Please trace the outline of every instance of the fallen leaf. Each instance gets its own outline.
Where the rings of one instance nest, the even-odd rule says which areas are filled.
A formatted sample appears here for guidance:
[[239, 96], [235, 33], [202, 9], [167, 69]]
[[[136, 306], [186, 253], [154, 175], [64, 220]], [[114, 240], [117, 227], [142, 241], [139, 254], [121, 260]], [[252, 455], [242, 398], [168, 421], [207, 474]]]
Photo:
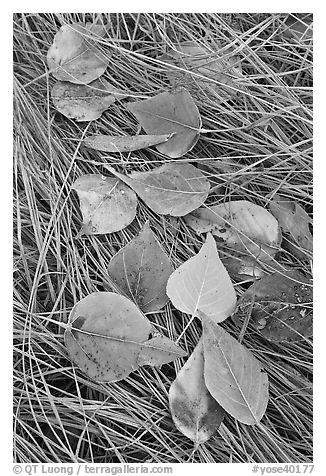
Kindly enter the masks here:
[[106, 109], [118, 99], [126, 97], [122, 92], [103, 79], [100, 78], [87, 85], [76, 84], [60, 81], [56, 82], [51, 92], [51, 96], [55, 107], [62, 114], [77, 121], [90, 121], [99, 118]]
[[293, 342], [302, 340], [306, 337], [311, 337], [312, 333], [312, 304], [313, 294], [311, 284], [307, 278], [301, 273], [295, 270], [286, 270], [281, 272], [277, 272], [263, 277], [248, 288], [243, 294], [238, 302], [236, 311], [233, 315], [232, 318], [237, 325], [241, 326], [249, 312], [252, 315], [250, 321], [256, 329], [267, 339], [273, 342]]
[[246, 200], [232, 201], [210, 207], [202, 207], [183, 218], [187, 224], [199, 234], [210, 232], [219, 239], [219, 242], [239, 252], [248, 254], [254, 259], [259, 259], [263, 261], [268, 261], [274, 257], [279, 248], [281, 238], [281, 234], [278, 222], [271, 213], [262, 207]]
[[185, 88], [180, 88], [173, 92], [165, 92], [148, 99], [131, 103], [127, 107], [135, 116], [147, 134], [175, 134], [168, 141], [161, 144], [156, 145], [156, 149], [163, 154], [167, 155], [172, 158], [177, 158], [182, 156], [192, 149], [198, 140], [201, 126], [201, 120], [199, 112], [196, 105], [189, 92]]
[[206, 200], [210, 186], [209, 182], [200, 171], [190, 164], [167, 163], [148, 172], [133, 172], [127, 176], [119, 173], [109, 166], [105, 166], [110, 172], [129, 185], [137, 194], [154, 212], [164, 215], [182, 216], [199, 207]]
[[73, 83], [82, 84], [87, 84], [98, 78], [105, 72], [108, 62], [104, 55], [99, 50], [94, 40], [101, 38], [105, 35], [105, 30], [103, 26], [95, 24], [79, 22], [67, 25], [63, 25], [56, 34], [52, 45], [48, 51], [47, 56], [47, 61], [50, 71], [56, 79]]
[[[154, 335], [151, 339], [144, 343], [141, 347], [137, 362], [139, 366], [149, 365], [152, 366], [160, 366], [163, 364], [168, 363], [175, 359], [180, 357], [184, 357], [186, 354], [181, 348], [172, 341], [166, 337], [161, 335]], [[171, 356], [176, 356], [172, 359]]]
[[299, 259], [308, 259], [312, 257], [313, 247], [313, 239], [309, 227], [311, 220], [309, 216], [301, 206], [295, 202], [284, 198], [276, 194], [270, 202], [269, 207], [271, 212], [277, 219], [284, 234], [283, 241], [284, 246], [295, 256]]
[[139, 235], [132, 240], [115, 255], [111, 260], [108, 267], [108, 273], [113, 280], [125, 294], [129, 297], [141, 308], [143, 312], [152, 312], [157, 311], [167, 304], [168, 300], [166, 293], [166, 285], [169, 277], [173, 270], [170, 260], [157, 241], [147, 221], [143, 227]]
[[204, 356], [202, 339], [201, 338], [193, 352], [185, 364], [178, 373], [176, 378], [172, 384], [169, 391], [169, 403], [171, 415], [177, 429], [194, 442], [197, 446], [205, 442], [215, 433], [222, 421], [224, 416], [224, 410], [215, 400], [208, 391], [204, 379]]
[[111, 153], [118, 152], [128, 152], [141, 149], [147, 148], [167, 141], [171, 136], [171, 134], [166, 134], [164, 135], [148, 135], [126, 136], [119, 137], [115, 136], [99, 135], [95, 135], [89, 137], [83, 141], [84, 145], [93, 149]]
[[137, 205], [137, 198], [134, 192], [120, 180], [116, 178], [104, 177], [101, 175], [91, 174], [81, 176], [73, 183], [72, 188], [78, 193], [83, 220], [83, 225], [79, 234], [89, 235], [110, 233], [119, 231], [131, 223], [135, 217]]
[[240, 57], [231, 53], [231, 51], [221, 54], [216, 50], [221, 48], [217, 45], [209, 48], [194, 41], [187, 41], [179, 43], [158, 59], [179, 67], [168, 70], [166, 73], [170, 83], [174, 86], [181, 84], [191, 87], [194, 85], [202, 89], [207, 93], [212, 95], [216, 98], [236, 96], [241, 87], [235, 80], [243, 77], [242, 74], [241, 64], [239, 61]]
[[203, 327], [204, 359], [204, 376], [206, 385], [210, 393], [217, 402], [231, 415], [239, 421], [245, 424], [253, 425], [259, 422], [264, 415], [268, 402], [268, 377], [266, 373], [262, 371], [262, 366], [250, 351], [235, 339], [221, 327], [206, 316], [202, 315]]
[[72, 361], [85, 373], [94, 380], [104, 382], [113, 382], [123, 379], [141, 365], [159, 365], [169, 362], [185, 355], [184, 351], [171, 341], [165, 338], [161, 341], [151, 337], [153, 329], [150, 323], [142, 314], [135, 304], [125, 297], [114, 293], [104, 292], [94, 292], [77, 303], [73, 308], [69, 317], [68, 327], [64, 337], [67, 350]]
[[236, 294], [229, 276], [219, 257], [214, 239], [209, 232], [206, 241], [197, 255], [189, 259], [173, 272], [169, 278], [167, 286], [167, 294], [176, 308], [185, 313], [198, 316], [199, 311], [203, 312], [216, 322], [221, 322], [231, 315], [236, 305]]

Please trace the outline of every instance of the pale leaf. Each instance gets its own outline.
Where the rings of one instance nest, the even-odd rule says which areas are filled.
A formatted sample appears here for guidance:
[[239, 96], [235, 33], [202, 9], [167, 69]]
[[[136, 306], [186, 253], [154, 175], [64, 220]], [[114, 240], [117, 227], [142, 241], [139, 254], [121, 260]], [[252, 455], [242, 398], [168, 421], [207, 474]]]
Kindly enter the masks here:
[[189, 314], [198, 316], [199, 311], [203, 312], [216, 322], [220, 322], [226, 319], [234, 310], [236, 303], [236, 294], [229, 276], [219, 257], [214, 239], [209, 232], [206, 241], [197, 255], [189, 259], [173, 272], [168, 280], [167, 289], [167, 294], [175, 307], [181, 311]]
[[87, 85], [76, 84], [60, 81], [56, 82], [51, 92], [51, 96], [55, 107], [62, 114], [77, 121], [90, 121], [99, 118], [106, 109], [118, 99], [126, 97], [122, 92], [103, 79], [100, 78]]
[[264, 415], [268, 402], [268, 377], [266, 373], [262, 371], [262, 365], [246, 347], [241, 344], [221, 327], [206, 316], [202, 314], [203, 328], [204, 356], [204, 375], [207, 388], [216, 401], [231, 415], [239, 421], [245, 424], [253, 425], [259, 422]]
[[184, 218], [185, 222], [199, 234], [210, 232], [219, 239], [219, 242], [234, 249], [239, 252], [246, 253], [254, 259], [258, 258], [263, 261], [270, 261], [275, 255], [279, 248], [281, 240], [281, 234], [279, 224], [273, 215], [264, 208], [246, 200], [241, 200], [237, 201], [231, 201], [210, 207], [203, 207], [196, 210]]
[[84, 23], [80, 22], [67, 25], [63, 25], [55, 36], [53, 43], [47, 54], [47, 60], [50, 71], [56, 79], [73, 83], [82, 84], [87, 84], [98, 78], [105, 72], [108, 61], [100, 51], [96, 45], [95, 41], [102, 38], [105, 34], [105, 30], [103, 26], [89, 23]]
[[137, 198], [134, 192], [130, 188], [117, 178], [104, 177], [100, 175], [90, 174], [81, 176], [73, 183], [72, 187], [78, 194], [80, 201], [80, 205], [83, 217], [83, 225], [80, 234], [86, 234], [86, 235], [110, 233], [121, 230], [131, 223], [135, 217], [137, 205]]

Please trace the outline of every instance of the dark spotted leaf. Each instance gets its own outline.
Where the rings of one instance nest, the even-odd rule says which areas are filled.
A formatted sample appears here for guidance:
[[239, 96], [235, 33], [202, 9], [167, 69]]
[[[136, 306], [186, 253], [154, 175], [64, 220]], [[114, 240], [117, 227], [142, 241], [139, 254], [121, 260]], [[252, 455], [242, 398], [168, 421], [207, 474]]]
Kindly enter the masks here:
[[93, 380], [104, 382], [111, 382], [121, 380], [127, 376], [141, 365], [162, 365], [185, 355], [184, 351], [167, 338], [152, 337], [153, 329], [150, 323], [140, 311], [134, 303], [125, 297], [117, 294], [106, 292], [96, 292], [89, 295], [77, 303], [73, 308], [69, 317], [68, 327], [65, 332], [65, 344], [72, 361]]
[[184, 87], [172, 92], [165, 92], [148, 99], [131, 103], [128, 105], [128, 109], [134, 114], [145, 131], [149, 134], [159, 135], [164, 134], [174, 134], [167, 142], [155, 146], [159, 152], [174, 158], [180, 157], [188, 152], [196, 143], [199, 137], [201, 125], [201, 120], [199, 112], [196, 105], [189, 92]]
[[197, 445], [205, 442], [215, 433], [222, 421], [224, 416], [224, 410], [215, 400], [208, 391], [204, 379], [204, 356], [202, 338], [185, 364], [178, 373], [176, 378], [172, 384], [169, 391], [169, 402], [170, 410], [174, 423], [179, 431], [180, 431]]
[[110, 233], [121, 230], [131, 223], [135, 217], [137, 205], [137, 198], [134, 192], [120, 180], [116, 178], [104, 177], [100, 175], [92, 174], [79, 177], [74, 183], [72, 187], [78, 194], [80, 201], [80, 205], [83, 217], [83, 225], [79, 234], [89, 235]]
[[96, 40], [102, 39], [105, 34], [105, 28], [101, 25], [79, 22], [81, 23], [73, 23], [69, 25], [63, 25], [55, 36], [53, 43], [47, 54], [47, 60], [50, 71], [56, 79], [73, 83], [82, 84], [87, 84], [98, 78], [105, 72], [108, 62], [104, 55], [100, 51], [96, 45]]
[[181, 163], [167, 163], [148, 172], [133, 172], [127, 176], [119, 173], [109, 166], [105, 166], [110, 172], [129, 185], [137, 194], [154, 212], [164, 215], [182, 216], [197, 208], [206, 200], [210, 185], [202, 173], [191, 164]]
[[160, 310], [168, 301], [166, 293], [166, 285], [169, 277], [173, 270], [170, 260], [160, 246], [149, 226], [149, 222], [147, 222], [142, 229], [138, 236], [133, 239], [114, 256], [111, 260], [108, 267], [108, 272], [112, 279], [119, 287], [128, 296], [141, 308], [143, 312], [151, 312]]
[[243, 294], [238, 302], [237, 309], [232, 318], [240, 327], [246, 316], [251, 313], [250, 321], [257, 330], [267, 339], [273, 342], [293, 342], [302, 340], [312, 335], [312, 300], [313, 296], [311, 283], [303, 274], [295, 270], [285, 270], [276, 272], [270, 275], [265, 276], [248, 288]]
[[118, 99], [123, 99], [126, 95], [106, 81], [100, 78], [87, 85], [76, 84], [60, 81], [56, 82], [51, 92], [53, 103], [56, 109], [65, 116], [79, 121], [90, 121], [99, 118], [106, 109]]
[[83, 141], [84, 145], [93, 149], [111, 153], [118, 152], [130, 152], [136, 150], [147, 148], [167, 141], [171, 136], [171, 134], [166, 134], [164, 135], [147, 135], [125, 136], [120, 137], [103, 135], [91, 136]]
[[217, 402], [231, 415], [239, 421], [245, 424], [253, 425], [259, 422], [264, 415], [268, 402], [268, 377], [266, 373], [262, 371], [262, 365], [246, 347], [241, 344], [220, 326], [201, 313], [203, 324], [204, 362], [204, 373], [205, 383], [210, 393]]

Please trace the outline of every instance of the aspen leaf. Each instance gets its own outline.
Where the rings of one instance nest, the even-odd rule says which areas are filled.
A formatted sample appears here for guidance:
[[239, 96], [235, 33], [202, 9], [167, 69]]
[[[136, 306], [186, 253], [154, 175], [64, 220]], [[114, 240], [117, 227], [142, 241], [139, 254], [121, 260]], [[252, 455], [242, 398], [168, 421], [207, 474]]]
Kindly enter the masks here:
[[166, 294], [166, 286], [168, 278], [173, 271], [173, 268], [169, 259], [160, 246], [157, 241], [147, 222], [143, 227], [138, 236], [132, 240], [115, 255], [111, 260], [108, 267], [108, 273], [113, 280], [125, 294], [129, 297], [141, 308], [143, 312], [150, 312], [157, 311], [163, 307], [168, 302], [168, 298]]
[[83, 141], [84, 145], [93, 149], [111, 153], [118, 152], [128, 152], [136, 150], [142, 149], [162, 143], [167, 141], [171, 136], [171, 134], [167, 134], [163, 135], [147, 135], [125, 136], [120, 137], [103, 135], [91, 136]]
[[215, 433], [222, 421], [224, 416], [224, 410], [215, 400], [208, 391], [204, 379], [204, 356], [202, 339], [201, 338], [193, 352], [185, 364], [178, 373], [176, 378], [172, 384], [169, 391], [169, 405], [172, 418], [177, 429], [190, 439], [197, 445], [205, 442]]
[[185, 355], [184, 351], [167, 338], [160, 339], [156, 336], [152, 338], [153, 329], [150, 323], [132, 301], [123, 296], [114, 293], [104, 292], [96, 292], [89, 295], [77, 303], [70, 313], [68, 326], [65, 332], [65, 344], [71, 359], [81, 370], [94, 380], [104, 382], [120, 381], [141, 365], [161, 365]]
[[147, 134], [174, 134], [167, 142], [156, 145], [156, 149], [163, 154], [167, 155], [172, 158], [178, 158], [190, 151], [197, 142], [199, 136], [201, 125], [201, 120], [199, 112], [196, 105], [189, 92], [185, 88], [181, 88], [173, 92], [165, 92], [148, 99], [131, 103], [127, 107], [135, 116]]
[[83, 224], [80, 233], [86, 235], [112, 233], [121, 230], [131, 223], [135, 217], [137, 205], [137, 198], [134, 192], [120, 180], [116, 178], [105, 177], [95, 174], [81, 176], [73, 183], [72, 187], [78, 194], [80, 201], [80, 205], [83, 217]]
[[203, 312], [216, 322], [220, 322], [226, 319], [234, 310], [236, 303], [236, 294], [229, 276], [219, 257], [214, 239], [209, 232], [206, 241], [197, 255], [189, 259], [173, 272], [168, 280], [167, 289], [167, 294], [175, 307], [181, 311], [189, 314], [198, 316], [199, 311]]
[[229, 52], [218, 53], [218, 45], [207, 47], [192, 41], [181, 42], [158, 59], [179, 67], [170, 70], [166, 73], [170, 82], [174, 86], [181, 84], [185, 84], [189, 87], [194, 84], [215, 97], [227, 97], [236, 96], [239, 86], [234, 80], [242, 77], [242, 71], [238, 61], [239, 57]]
[[278, 250], [281, 239], [281, 232], [277, 221], [272, 214], [262, 207], [246, 200], [232, 201], [210, 207], [202, 207], [194, 211], [184, 218], [185, 222], [199, 234], [210, 232], [217, 237], [219, 242], [240, 252], [248, 254], [254, 259], [258, 258], [263, 261], [268, 261], [275, 255]]
[[293, 342], [302, 340], [306, 337], [311, 337], [312, 333], [312, 306], [313, 294], [311, 284], [307, 278], [301, 273], [295, 270], [286, 270], [281, 272], [277, 272], [263, 277], [248, 288], [243, 294], [239, 300], [237, 305], [237, 309], [232, 318], [237, 325], [242, 325], [246, 316], [251, 312], [251, 321], [254, 327], [267, 339], [273, 342]]
[[[163, 364], [168, 363], [175, 359], [180, 357], [184, 357], [186, 354], [181, 348], [172, 341], [166, 337], [161, 335], [153, 335], [150, 340], [144, 343], [141, 347], [140, 353], [137, 362], [139, 366], [147, 365], [154, 366], [159, 366]], [[175, 358], [171, 358], [172, 355]]]
[[295, 202], [284, 198], [276, 194], [271, 201], [269, 205], [270, 211], [275, 217], [277, 219], [284, 234], [283, 243], [284, 247], [288, 249], [293, 255], [300, 259], [308, 259], [312, 257], [313, 245], [313, 239], [309, 227], [311, 220], [309, 216], [301, 206]]
[[204, 315], [201, 315], [203, 323], [204, 365], [204, 376], [206, 385], [208, 390], [215, 400], [232, 416], [244, 424], [253, 425], [259, 422], [264, 415], [268, 402], [268, 377], [266, 373], [262, 371], [262, 366], [250, 351], [235, 339], [220, 326]]
[[106, 169], [129, 185], [146, 204], [150, 208], [155, 212], [163, 215], [182, 216], [197, 208], [206, 200], [210, 185], [201, 172], [196, 168], [190, 164], [167, 163], [148, 172], [133, 172], [127, 176], [116, 172], [111, 166], [106, 166]]
[[120, 91], [102, 78], [100, 78], [87, 85], [75, 84], [67, 82], [61, 81], [56, 82], [51, 92], [51, 96], [55, 107], [62, 114], [77, 121], [90, 121], [99, 118], [106, 109], [118, 99], [121, 99], [126, 96]]
[[62, 81], [68, 81], [72, 83], [83, 84], [87, 84], [98, 78], [105, 72], [107, 65], [107, 60], [97, 47], [94, 40], [101, 38], [105, 35], [105, 30], [103, 26], [89, 23], [80, 22], [62, 26], [56, 34], [52, 45], [48, 51], [47, 56], [48, 67], [55, 78]]

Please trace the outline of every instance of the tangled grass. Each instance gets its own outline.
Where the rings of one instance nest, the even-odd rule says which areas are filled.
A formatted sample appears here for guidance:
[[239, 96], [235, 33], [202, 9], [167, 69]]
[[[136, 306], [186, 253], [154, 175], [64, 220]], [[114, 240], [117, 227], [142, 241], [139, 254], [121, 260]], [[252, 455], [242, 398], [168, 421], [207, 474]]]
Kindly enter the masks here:
[[[246, 426], [227, 416], [214, 437], [197, 448], [174, 427], [168, 408], [168, 390], [182, 364], [182, 360], [157, 368], [141, 368], [119, 383], [103, 384], [92, 382], [67, 359], [60, 322], [66, 322], [73, 304], [91, 292], [102, 290], [107, 278], [107, 265], [113, 255], [136, 235], [143, 224], [149, 219], [157, 237], [176, 267], [199, 251], [202, 241], [181, 219], [173, 220], [155, 214], [141, 202], [133, 223], [119, 233], [75, 239], [81, 224], [79, 202], [70, 186], [80, 174], [106, 172], [102, 164], [111, 164], [127, 170], [149, 170], [170, 160], [153, 149], [108, 156], [82, 148], [81, 140], [87, 133], [132, 134], [137, 132], [137, 122], [118, 100], [97, 122], [78, 123], [57, 113], [51, 104], [50, 92], [55, 80], [47, 74], [46, 54], [56, 32], [65, 23], [87, 20], [101, 22], [107, 27], [108, 37], [98, 45], [111, 60], [105, 76], [115, 86], [130, 91], [133, 98], [146, 98], [169, 89], [165, 66], [158, 58], [171, 45], [188, 39], [204, 45], [217, 41], [222, 55], [232, 47], [242, 68], [242, 76], [235, 79], [237, 95], [213, 98], [193, 83], [190, 90], [199, 108], [204, 128], [219, 131], [202, 135], [195, 148], [180, 160], [197, 164], [216, 187], [208, 202], [215, 205], [227, 199], [247, 199], [266, 207], [269, 194], [276, 192], [299, 203], [308, 213], [312, 214], [312, 39], [289, 28], [291, 16], [278, 14], [15, 14], [14, 19], [14, 390], [14, 461], [23, 463], [40, 462], [92, 462], [96, 463], [127, 462], [206, 462], [264, 462], [312, 462], [312, 342], [308, 339], [297, 343], [273, 344], [262, 338], [249, 326], [242, 342], [264, 363], [270, 379], [270, 402], [260, 426]], [[189, 317], [177, 311], [169, 304], [163, 310], [147, 316], [165, 335], [175, 341], [187, 324]], [[192, 351], [201, 333], [201, 322], [193, 321], [179, 343], [188, 353]], [[299, 270], [311, 278], [311, 264], [283, 251], [279, 256], [279, 262]], [[222, 325], [237, 338], [239, 331], [229, 319]], [[238, 296], [246, 289], [246, 282], [234, 282]]]

